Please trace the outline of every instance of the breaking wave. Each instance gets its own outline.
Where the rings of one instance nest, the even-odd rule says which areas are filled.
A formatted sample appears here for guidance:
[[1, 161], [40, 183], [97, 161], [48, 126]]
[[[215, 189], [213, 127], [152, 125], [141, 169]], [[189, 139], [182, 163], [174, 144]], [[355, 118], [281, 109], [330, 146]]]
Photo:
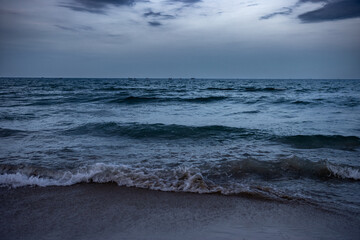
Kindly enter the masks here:
[[232, 162], [222, 166], [213, 166], [208, 169], [185, 167], [155, 169], [138, 166], [119, 165], [99, 163], [92, 165], [69, 170], [60, 170], [29, 166], [0, 165], [0, 186], [16, 187], [29, 186], [67, 186], [82, 183], [115, 183], [120, 186], [144, 188], [154, 190], [180, 192], [205, 193], [218, 193], [226, 195], [239, 194], [248, 194], [261, 195], [265, 197], [275, 196], [279, 197], [287, 195], [284, 192], [267, 187], [260, 182], [246, 180], [254, 179], [258, 176], [265, 178], [277, 178], [283, 180], [285, 176], [289, 179], [294, 178], [315, 178], [322, 180], [335, 179], [349, 181], [360, 181], [360, 169], [350, 166], [335, 165], [325, 161], [315, 162], [300, 160], [292, 157], [292, 159], [270, 162], [266, 162], [254, 160], [245, 160], [238, 162]]
[[121, 186], [145, 188], [154, 190], [171, 191], [206, 193], [215, 191], [216, 190], [207, 184], [200, 173], [194, 170], [185, 168], [178, 168], [173, 170], [155, 169], [141, 168], [143, 167], [136, 168], [125, 165], [115, 165], [100, 163], [72, 170], [54, 170], [45, 168], [4, 165], [0, 167], [1, 174], [0, 177], [0, 185], [5, 186], [18, 187], [31, 185], [44, 187], [49, 186], [67, 186], [79, 183], [88, 183], [92, 182], [99, 183], [105, 183], [114, 182]]

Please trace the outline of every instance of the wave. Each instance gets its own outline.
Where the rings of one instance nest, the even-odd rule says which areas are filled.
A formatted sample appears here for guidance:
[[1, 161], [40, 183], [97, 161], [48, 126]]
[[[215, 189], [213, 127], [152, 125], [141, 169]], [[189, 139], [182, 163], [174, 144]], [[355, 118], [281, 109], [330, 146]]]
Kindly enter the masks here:
[[[267, 87], [263, 88], [253, 87], [242, 87], [238, 88], [232, 87], [206, 87], [208, 88], [204, 88], [204, 90], [217, 91], [234, 91], [238, 90], [248, 92], [274, 92], [285, 91], [286, 89], [281, 88]], [[157, 91], [168, 91], [168, 89], [162, 88], [156, 88], [152, 89], [140, 87], [108, 87], [104, 88], [97, 89], [97, 90], [106, 91], [113, 91], [132, 90], [143, 90], [148, 91], [146, 90]], [[178, 90], [172, 89], [170, 90], [172, 91], [176, 91]]]
[[77, 94], [59, 95], [57, 96], [53, 94], [51, 95], [46, 95], [46, 97], [34, 97], [27, 99], [24, 98], [23, 100], [6, 105], [6, 107], [29, 106], [45, 106], [66, 104], [73, 103], [89, 103], [130, 104], [162, 103], [180, 102], [199, 103], [208, 103], [225, 100], [229, 97], [222, 96], [210, 96], [189, 98], [173, 97], [159, 97], [153, 94], [148, 96], [129, 96], [127, 92], [118, 92], [117, 94], [109, 95], [102, 95], [98, 93], [96, 94]]
[[46, 187], [47, 186], [67, 186], [79, 183], [105, 183], [114, 182], [121, 186], [145, 188], [154, 190], [171, 191], [196, 192], [200, 193], [211, 192], [215, 191], [204, 180], [201, 174], [192, 169], [184, 168], [179, 168], [171, 170], [157, 169], [150, 169], [141, 167], [136, 168], [125, 165], [117, 165], [98, 163], [93, 165], [82, 167], [72, 170], [55, 170], [43, 168], [5, 165], [0, 166], [0, 185], [5, 186], [17, 187], [30, 185]]
[[298, 100], [296, 101], [290, 102], [293, 104], [305, 105], [314, 104], [313, 102], [305, 101]]
[[297, 135], [293, 136], [289, 136], [279, 137], [277, 141], [288, 144], [296, 148], [305, 149], [326, 148], [330, 148], [344, 150], [353, 150], [356, 148], [360, 147], [360, 138], [355, 136], [330, 135]]
[[235, 88], [227, 87], [209, 87], [205, 89], [208, 90], [210, 90], [219, 91], [217, 90], [222, 91], [231, 91], [236, 90]]
[[0, 121], [14, 121], [29, 120], [34, 119], [36, 118], [35, 114], [29, 114], [31, 113], [23, 114], [14, 114], [4, 113], [0, 113]]
[[209, 96], [205, 97], [187, 98], [180, 98], [160, 97], [153, 97], [149, 96], [147, 97], [143, 96], [141, 97], [129, 96], [129, 97], [113, 99], [108, 102], [111, 103], [116, 103], [137, 104], [143, 103], [158, 102], [160, 103], [165, 102], [181, 102], [202, 103], [206, 103], [224, 100], [228, 98], [224, 96]]
[[307, 101], [305, 100], [297, 100], [290, 98], [281, 97], [272, 101], [273, 104], [284, 104], [297, 105], [301, 106], [302, 105], [320, 105], [322, 100], [316, 99], [312, 99]]
[[0, 137], [8, 137], [19, 136], [23, 136], [25, 133], [25, 131], [12, 129], [0, 128]]
[[[117, 87], [111, 86], [113, 87], [108, 87], [98, 88], [94, 90], [97, 91], [114, 92], [119, 92], [119, 91], [123, 92], [132, 91], [136, 91], [153, 92], [166, 92], [170, 90], [166, 88], [157, 88], [139, 87]], [[176, 89], [175, 91], [177, 91]]]
[[211, 96], [209, 97], [204, 97], [190, 98], [186, 98], [181, 100], [189, 102], [206, 103], [211, 102], [224, 100], [228, 98], [224, 96]]
[[247, 92], [276, 92], [285, 91], [286, 89], [281, 88], [267, 87], [263, 88], [253, 87], [244, 87], [240, 90]]
[[343, 150], [354, 150], [360, 147], [360, 138], [355, 136], [329, 135], [302, 135], [280, 136], [256, 129], [240, 128], [219, 125], [199, 126], [191, 126], [171, 124], [170, 125], [162, 124], [119, 123], [113, 122], [106, 122], [102, 123], [89, 123], [63, 131], [62, 133], [68, 135], [90, 135], [104, 137], [128, 137], [138, 139], [152, 138], [157, 139], [195, 139], [209, 139], [218, 141], [222, 141], [244, 139], [260, 140], [271, 141], [289, 145], [295, 148], [304, 149], [329, 148]]
[[132, 96], [123, 98], [112, 99], [107, 102], [112, 103], [133, 103], [131, 104], [138, 103], [143, 103], [159, 101], [161, 100], [161, 98], [153, 97], [137, 97]]
[[347, 97], [345, 100], [341, 101], [340, 100], [340, 105], [350, 107], [358, 107], [360, 104], [360, 98], [351, 97]]
[[[219, 167], [213, 167], [207, 170], [200, 170], [199, 168], [185, 167], [180, 167], [168, 169], [153, 169], [139, 166], [119, 165], [99, 163], [92, 165], [69, 170], [59, 170], [29, 166], [0, 165], [0, 186], [14, 188], [28, 186], [38, 186], [42, 187], [53, 186], [68, 186], [81, 183], [115, 183], [120, 186], [143, 188], [153, 190], [177, 192], [206, 193], [217, 193], [225, 195], [250, 195], [264, 198], [281, 199], [295, 199], [296, 195], [286, 191], [285, 189], [274, 188], [267, 184], [269, 181], [247, 181], [258, 175], [275, 174], [279, 180], [284, 180], [284, 175], [289, 177], [286, 179], [303, 178], [315, 178], [324, 180], [335, 179], [342, 181], [360, 181], [360, 169], [349, 166], [343, 166], [331, 164], [325, 161], [317, 162], [304, 161], [304, 162], [293, 159], [289, 160], [268, 163], [254, 160], [248, 160], [239, 164], [231, 163], [225, 169], [225, 166], [220, 167], [223, 172], [219, 174]], [[218, 181], [218, 174], [228, 175], [226, 180]], [[243, 176], [234, 176], [234, 174], [243, 174]]]
[[256, 135], [255, 130], [241, 128], [237, 128], [217, 125], [201, 126], [190, 126], [171, 124], [172, 125], [158, 124], [149, 124], [131, 123], [121, 124], [113, 122], [106, 123], [90, 123], [66, 130], [62, 133], [73, 135], [84, 135], [86, 134], [105, 137], [110, 136], [122, 136], [134, 138], [152, 138], [175, 139], [188, 138], [192, 139], [211, 138], [219, 140], [248, 137]]
[[250, 110], [248, 111], [242, 111], [242, 113], [251, 114], [261, 113], [260, 112], [259, 110]]
[[57, 97], [52, 96], [47, 98], [42, 98], [34, 99], [33, 102], [24, 104], [27, 106], [39, 106], [56, 105], [72, 103], [85, 103], [100, 102], [104, 102], [108, 101], [114, 97], [112, 96], [102, 96], [98, 94], [89, 95], [85, 94], [83, 94], [71, 95], [73, 94], [65, 96], [66, 95], [60, 95]]
[[117, 87], [111, 86], [113, 87], [106, 87], [95, 89], [97, 91], [116, 91], [131, 90], [143, 90], [143, 88], [137, 87]]
[[332, 178], [350, 180], [360, 180], [360, 169], [352, 166], [338, 165], [325, 161], [314, 162], [309, 160], [294, 157], [290, 158], [286, 158], [275, 161], [262, 161], [251, 158], [242, 160], [230, 161], [213, 166], [210, 174], [212, 178], [221, 180], [222, 179], [231, 177], [235, 179], [258, 178], [266, 181], [274, 179], [296, 179], [305, 178], [323, 180], [334, 179]]

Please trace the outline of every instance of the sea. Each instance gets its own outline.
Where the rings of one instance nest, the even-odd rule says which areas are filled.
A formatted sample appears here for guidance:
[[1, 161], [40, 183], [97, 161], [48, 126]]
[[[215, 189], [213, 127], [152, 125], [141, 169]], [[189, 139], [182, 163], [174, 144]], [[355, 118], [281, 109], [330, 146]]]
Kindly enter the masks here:
[[266, 79], [144, 79], [127, 78], [123, 79], [53, 78], [0, 78], [0, 186], [7, 188], [25, 188], [59, 186], [69, 186], [77, 184], [104, 184], [115, 183], [122, 187], [142, 188], [159, 191], [186, 192], [197, 194], [217, 194], [286, 202], [298, 202], [345, 213], [360, 213], [360, 80]]

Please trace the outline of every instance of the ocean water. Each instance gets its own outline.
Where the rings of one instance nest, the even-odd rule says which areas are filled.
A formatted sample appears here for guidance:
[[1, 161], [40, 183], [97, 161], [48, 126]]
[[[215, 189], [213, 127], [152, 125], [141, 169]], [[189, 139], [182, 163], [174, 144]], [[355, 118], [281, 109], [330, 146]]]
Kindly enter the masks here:
[[144, 188], [165, 191], [208, 193], [253, 197], [286, 202], [298, 201], [344, 212], [360, 213], [360, 80], [296, 80], [158, 79], [86, 79], [0, 78], [0, 183], [1, 187], [67, 186], [79, 183], [105, 183], [114, 182], [121, 186]]

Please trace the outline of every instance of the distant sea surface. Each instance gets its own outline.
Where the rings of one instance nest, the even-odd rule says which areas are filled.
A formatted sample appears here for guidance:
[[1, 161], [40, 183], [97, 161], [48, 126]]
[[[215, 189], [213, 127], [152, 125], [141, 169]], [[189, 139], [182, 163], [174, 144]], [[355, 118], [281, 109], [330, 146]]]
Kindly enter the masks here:
[[244, 80], [208, 79], [86, 79], [0, 78], [0, 183], [1, 187], [58, 186], [67, 186], [79, 183], [107, 183], [114, 182], [121, 186], [144, 188], [165, 191], [223, 194], [262, 198], [272, 201], [297, 201], [343, 212], [360, 213], [360, 80]]

